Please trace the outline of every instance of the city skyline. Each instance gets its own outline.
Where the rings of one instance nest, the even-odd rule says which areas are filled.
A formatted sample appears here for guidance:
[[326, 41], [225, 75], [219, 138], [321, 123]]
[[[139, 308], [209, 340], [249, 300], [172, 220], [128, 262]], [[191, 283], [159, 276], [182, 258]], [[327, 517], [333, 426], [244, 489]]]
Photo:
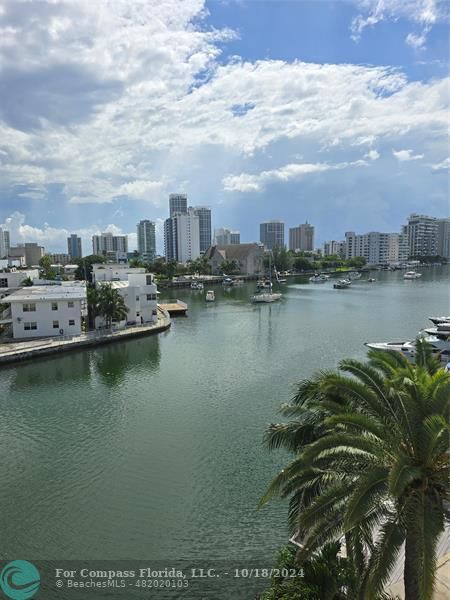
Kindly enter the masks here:
[[[0, 52], [5, 67], [1, 75], [4, 92], [0, 114], [0, 226], [10, 231], [12, 244], [34, 241], [53, 251], [65, 251], [68, 234], [78, 233], [86, 249], [93, 235], [106, 231], [129, 236], [130, 248], [136, 248], [136, 223], [145, 218], [157, 223], [157, 253], [162, 253], [162, 224], [167, 215], [167, 195], [178, 190], [188, 195], [190, 206], [211, 206], [214, 226], [240, 229], [242, 241], [257, 241], [259, 223], [278, 218], [291, 227], [307, 220], [315, 225], [318, 245], [349, 230], [397, 231], [409, 212], [448, 216], [447, 72], [448, 4], [437, 0], [399, 2], [395, 0], [332, 2], [241, 2], [131, 3], [118, 0], [111, 9], [84, 4], [4, 2], [0, 25], [8, 36]], [[158, 22], [152, 17], [158, 7]]]

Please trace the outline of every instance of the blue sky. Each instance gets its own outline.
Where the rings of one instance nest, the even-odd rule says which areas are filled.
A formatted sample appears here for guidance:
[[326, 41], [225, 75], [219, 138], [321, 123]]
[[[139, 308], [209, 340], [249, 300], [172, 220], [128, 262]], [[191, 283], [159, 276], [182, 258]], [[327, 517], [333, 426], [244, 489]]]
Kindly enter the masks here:
[[108, 230], [130, 234], [130, 247], [135, 247], [135, 223], [143, 217], [157, 221], [159, 232], [168, 212], [168, 193], [186, 192], [192, 205], [211, 205], [214, 226], [240, 229], [243, 241], [258, 240], [260, 220], [283, 219], [287, 228], [308, 220], [316, 226], [316, 242], [342, 238], [345, 231], [397, 231], [411, 211], [447, 217], [450, 213], [448, 194], [448, 76], [449, 4], [438, 0], [247, 1], [243, 0], [147, 0], [23, 2], [16, 0], [0, 0], [0, 223], [10, 229], [12, 242], [39, 241], [50, 251], [64, 251], [67, 233], [80, 232], [86, 254], [93, 233]]

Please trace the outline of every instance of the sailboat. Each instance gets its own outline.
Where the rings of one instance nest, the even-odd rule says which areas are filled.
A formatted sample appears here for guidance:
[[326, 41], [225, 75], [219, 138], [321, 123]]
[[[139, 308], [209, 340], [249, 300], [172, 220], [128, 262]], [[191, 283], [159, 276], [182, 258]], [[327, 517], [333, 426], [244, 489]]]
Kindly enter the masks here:
[[254, 294], [251, 298], [251, 303], [271, 303], [281, 299], [282, 293], [272, 292], [272, 281], [271, 254], [269, 254], [269, 282], [268, 291], [264, 291]]

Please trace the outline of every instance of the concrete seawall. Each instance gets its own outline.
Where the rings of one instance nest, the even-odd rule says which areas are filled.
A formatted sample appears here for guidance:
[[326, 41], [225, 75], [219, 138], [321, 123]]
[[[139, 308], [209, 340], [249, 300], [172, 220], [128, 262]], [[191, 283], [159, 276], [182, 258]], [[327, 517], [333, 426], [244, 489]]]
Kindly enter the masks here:
[[46, 356], [57, 353], [77, 350], [116, 342], [149, 335], [160, 333], [170, 328], [171, 322], [170, 316], [159, 310], [157, 324], [135, 326], [129, 327], [104, 334], [97, 332], [92, 332], [67, 339], [61, 340], [57, 338], [36, 340], [32, 340], [24, 342], [10, 343], [0, 345], [0, 366]]

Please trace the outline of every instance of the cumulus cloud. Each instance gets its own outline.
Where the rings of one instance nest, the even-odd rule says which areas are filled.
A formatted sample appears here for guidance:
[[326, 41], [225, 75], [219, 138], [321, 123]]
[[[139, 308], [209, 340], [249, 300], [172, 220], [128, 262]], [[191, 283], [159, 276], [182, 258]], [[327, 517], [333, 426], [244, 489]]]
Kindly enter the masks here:
[[373, 149], [369, 150], [364, 156], [364, 158], [367, 158], [373, 161], [377, 160], [380, 158], [380, 154], [377, 150]]
[[359, 160], [358, 161], [336, 164], [316, 163], [318, 164], [298, 163], [294, 163], [288, 164], [278, 169], [268, 170], [255, 175], [244, 173], [237, 175], [229, 175], [223, 179], [223, 184], [225, 191], [254, 192], [260, 191], [267, 185], [274, 182], [288, 182], [294, 180], [298, 180], [307, 175], [327, 171], [344, 169], [351, 166], [362, 166], [367, 164], [365, 161]]
[[392, 150], [392, 154], [393, 154], [395, 158], [401, 162], [409, 161], [418, 160], [422, 159], [425, 156], [422, 154], [417, 154], [415, 155], [411, 149], [406, 149], [402, 150]]

